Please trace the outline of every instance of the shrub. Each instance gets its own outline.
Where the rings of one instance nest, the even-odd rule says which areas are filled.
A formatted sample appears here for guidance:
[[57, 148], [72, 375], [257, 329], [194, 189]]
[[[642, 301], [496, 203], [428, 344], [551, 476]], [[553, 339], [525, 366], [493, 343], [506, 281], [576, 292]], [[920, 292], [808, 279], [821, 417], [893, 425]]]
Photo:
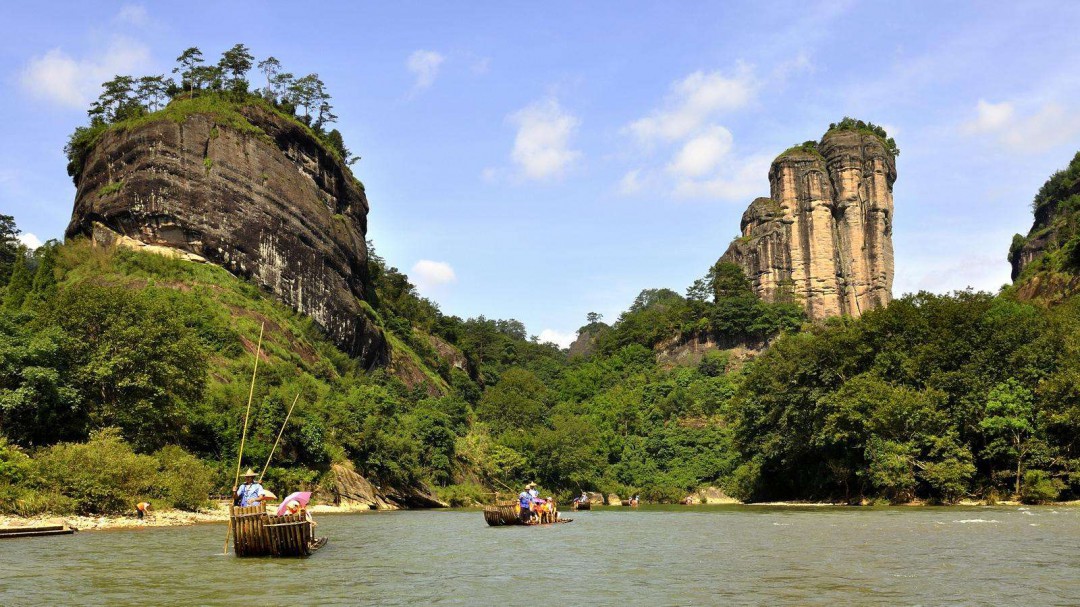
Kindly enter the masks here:
[[[467, 507], [482, 503], [490, 502], [492, 494], [485, 491], [485, 487], [474, 483], [464, 483], [435, 488], [436, 495], [442, 500], [446, 502], [452, 507]], [[513, 493], [506, 493], [511, 497], [513, 497]]]
[[169, 445], [155, 453], [159, 469], [158, 496], [166, 503], [180, 509], [194, 511], [208, 506], [208, 496], [214, 484], [214, 471], [206, 464], [178, 446]]
[[1039, 470], [1028, 470], [1023, 477], [1023, 484], [1021, 490], [1021, 501], [1026, 504], [1039, 504], [1056, 500], [1064, 488], [1064, 484], [1061, 480], [1051, 477], [1047, 472]]
[[136, 454], [121, 437], [118, 429], [108, 428], [92, 434], [89, 441], [81, 444], [61, 443], [42, 451], [35, 461], [41, 485], [48, 491], [57, 491], [73, 500], [73, 510], [80, 514], [104, 514], [130, 511], [139, 500], [151, 494], [158, 485], [157, 460], [149, 456]]

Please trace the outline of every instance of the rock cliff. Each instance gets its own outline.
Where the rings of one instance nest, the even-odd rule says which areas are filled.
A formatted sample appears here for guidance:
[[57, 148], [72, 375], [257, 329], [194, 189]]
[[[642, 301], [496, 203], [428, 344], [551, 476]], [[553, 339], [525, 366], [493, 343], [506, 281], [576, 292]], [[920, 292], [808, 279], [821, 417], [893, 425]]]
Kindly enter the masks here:
[[1027, 236], [1015, 235], [1008, 256], [1012, 269], [1012, 280], [1018, 285], [1020, 295], [1025, 297], [1055, 299], [1080, 290], [1080, 152], [1078, 152], [1067, 167], [1051, 176], [1040, 189], [1033, 200], [1034, 222]]
[[809, 318], [817, 320], [840, 315], [856, 316], [868, 310], [886, 305], [891, 299], [894, 266], [891, 236], [893, 209], [892, 187], [896, 177], [895, 157], [879, 136], [866, 130], [830, 130], [819, 143], [810, 142], [788, 150], [775, 159], [769, 171], [770, 197], [753, 200], [741, 219], [741, 236], [733, 241], [721, 259], [741, 265], [759, 297], [769, 301], [798, 301], [804, 304]]
[[285, 303], [314, 320], [338, 346], [370, 367], [388, 361], [384, 336], [365, 313], [364, 295], [368, 286], [366, 234], [367, 199], [363, 188], [340, 160], [331, 153], [300, 124], [259, 105], [244, 105], [230, 110], [237, 114], [226, 120], [213, 113], [171, 114], [158, 120], [151, 116], [106, 130], [92, 148], [76, 178], [77, 194], [67, 236], [84, 235], [93, 238], [175, 249], [219, 265], [266, 288]]

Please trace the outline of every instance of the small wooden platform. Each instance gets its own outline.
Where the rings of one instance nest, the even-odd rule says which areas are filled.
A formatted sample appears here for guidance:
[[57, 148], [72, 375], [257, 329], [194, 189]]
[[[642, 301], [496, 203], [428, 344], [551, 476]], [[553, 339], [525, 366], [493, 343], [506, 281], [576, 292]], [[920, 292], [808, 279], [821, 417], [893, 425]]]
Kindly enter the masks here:
[[0, 539], [23, 537], [36, 537], [58, 535], [66, 535], [75, 533], [77, 529], [64, 525], [27, 526], [21, 527], [0, 527]]

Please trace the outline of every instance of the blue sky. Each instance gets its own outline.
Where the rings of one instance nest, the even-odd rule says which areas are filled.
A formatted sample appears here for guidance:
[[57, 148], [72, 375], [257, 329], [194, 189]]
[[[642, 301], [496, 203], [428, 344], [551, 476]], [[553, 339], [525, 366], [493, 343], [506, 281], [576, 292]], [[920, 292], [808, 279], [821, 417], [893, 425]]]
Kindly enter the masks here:
[[613, 321], [643, 287], [667, 287], [681, 291], [711, 265], [738, 233], [739, 216], [752, 198], [768, 193], [767, 166], [776, 154], [795, 143], [818, 138], [830, 123], [848, 114], [886, 126], [901, 147], [895, 191], [896, 295], [916, 290], [995, 289], [1009, 280], [1006, 254], [1012, 234], [1030, 228], [1029, 200], [1048, 175], [1065, 165], [1080, 146], [1080, 3], [1072, 2], [690, 2], [486, 3], [338, 2], [316, 11], [298, 3], [35, 2], [6, 5], [0, 32], [0, 142], [0, 210], [39, 240], [61, 237], [71, 212], [74, 189], [65, 173], [64, 143], [103, 81], [118, 73], [167, 73], [181, 50], [196, 44], [211, 58], [238, 41], [247, 44], [259, 59], [273, 54], [293, 73], [319, 72], [332, 95], [346, 143], [364, 158], [354, 167], [371, 199], [370, 232], [380, 254], [409, 275], [446, 313], [520, 319], [531, 332], [565, 344], [590, 310]]

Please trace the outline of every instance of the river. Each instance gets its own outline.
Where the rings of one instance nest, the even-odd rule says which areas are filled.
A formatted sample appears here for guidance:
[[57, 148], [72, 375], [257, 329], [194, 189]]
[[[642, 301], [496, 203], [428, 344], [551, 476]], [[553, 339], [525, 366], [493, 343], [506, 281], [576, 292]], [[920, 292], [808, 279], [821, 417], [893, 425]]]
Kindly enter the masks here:
[[330, 537], [329, 544], [309, 559], [241, 559], [220, 554], [225, 532], [224, 524], [79, 533], [73, 536], [3, 540], [0, 552], [0, 605], [319, 605], [510, 604], [567, 605], [871, 604], [908, 605], [979, 604], [1026, 605], [1080, 605], [1080, 507], [879, 508], [718, 506], [714, 507], [644, 507], [565, 513], [576, 521], [559, 526], [488, 528], [479, 511], [423, 511], [321, 516], [319, 532]]

